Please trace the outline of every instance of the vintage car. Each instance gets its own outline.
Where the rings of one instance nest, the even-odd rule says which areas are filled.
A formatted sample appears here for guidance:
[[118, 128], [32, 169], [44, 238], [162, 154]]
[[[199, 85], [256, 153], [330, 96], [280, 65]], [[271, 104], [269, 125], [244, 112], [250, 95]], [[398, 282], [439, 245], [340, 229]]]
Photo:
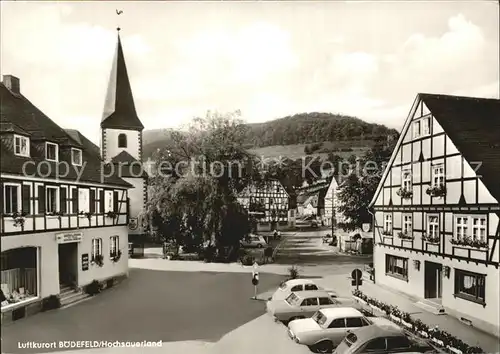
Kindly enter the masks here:
[[319, 223], [317, 219], [313, 216], [309, 216], [295, 220], [295, 227], [301, 230], [303, 229], [312, 228], [317, 228], [319, 227]]
[[389, 320], [384, 318], [367, 318], [357, 309], [350, 307], [339, 307], [337, 308], [328, 308], [320, 310], [314, 314], [312, 318], [293, 320], [288, 325], [288, 333], [291, 339], [300, 344], [307, 345], [311, 351], [323, 353], [330, 352], [341, 343], [348, 332], [362, 327], [374, 325], [385, 325], [398, 327]]
[[241, 240], [240, 243], [241, 247], [248, 248], [262, 248], [267, 246], [267, 243], [265, 239], [261, 236], [253, 234], [250, 234], [249, 236]]
[[282, 283], [273, 295], [271, 300], [284, 300], [293, 292], [295, 292], [321, 290], [327, 291], [330, 297], [337, 297], [337, 295], [334, 291], [326, 290], [317, 284], [311, 279], [292, 279]]
[[364, 327], [348, 333], [344, 339], [337, 347], [334, 354], [353, 354], [372, 353], [376, 354], [389, 353], [394, 354], [401, 353], [438, 353], [439, 351], [434, 348], [425, 340], [412, 336], [401, 328], [396, 328], [393, 326], [377, 326]]
[[320, 290], [314, 291], [304, 291], [291, 293], [285, 300], [271, 300], [266, 303], [267, 310], [274, 318], [286, 324], [290, 321], [300, 319], [309, 318], [315, 314], [318, 310], [333, 307], [340, 307], [355, 306], [358, 304], [351, 298], [332, 298], [328, 292]]

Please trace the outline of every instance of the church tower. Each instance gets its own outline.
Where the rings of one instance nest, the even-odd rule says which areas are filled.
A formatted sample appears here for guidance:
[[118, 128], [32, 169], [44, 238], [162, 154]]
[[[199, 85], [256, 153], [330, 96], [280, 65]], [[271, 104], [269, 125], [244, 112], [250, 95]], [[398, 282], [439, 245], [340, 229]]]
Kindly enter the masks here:
[[145, 208], [147, 197], [147, 181], [148, 177], [142, 166], [142, 134], [144, 127], [137, 114], [128, 75], [118, 27], [117, 45], [110, 76], [101, 123], [101, 155], [104, 162], [113, 164], [115, 169], [124, 180], [134, 186], [129, 192], [129, 242], [141, 241], [139, 237], [144, 234], [140, 217]]

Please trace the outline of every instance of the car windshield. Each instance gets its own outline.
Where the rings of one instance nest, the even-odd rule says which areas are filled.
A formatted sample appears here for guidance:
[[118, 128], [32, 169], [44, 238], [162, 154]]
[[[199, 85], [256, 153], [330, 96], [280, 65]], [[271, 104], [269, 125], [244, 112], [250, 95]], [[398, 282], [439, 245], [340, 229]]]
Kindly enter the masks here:
[[325, 326], [324, 325], [327, 319], [325, 315], [320, 311], [318, 311], [313, 315], [312, 319], [321, 326]]
[[298, 304], [300, 300], [296, 294], [292, 293], [287, 297], [286, 302], [290, 304], [291, 305], [296, 305]]

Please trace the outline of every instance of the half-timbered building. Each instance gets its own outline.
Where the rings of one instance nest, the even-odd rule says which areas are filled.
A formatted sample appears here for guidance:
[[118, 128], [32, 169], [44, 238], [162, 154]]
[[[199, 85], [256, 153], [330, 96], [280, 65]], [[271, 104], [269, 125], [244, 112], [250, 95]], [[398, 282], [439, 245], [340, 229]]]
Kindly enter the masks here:
[[374, 262], [376, 282], [393, 288], [418, 298], [421, 306], [433, 309], [438, 313], [449, 313], [474, 326], [498, 335], [500, 303], [499, 291], [500, 181], [500, 100], [427, 94], [419, 94], [412, 107], [392, 156], [370, 205], [374, 215]]
[[252, 212], [260, 212], [263, 214], [258, 219], [258, 227], [261, 229], [273, 230], [288, 225], [289, 215], [289, 208], [290, 196], [280, 181], [276, 180], [271, 180], [258, 186], [254, 185], [245, 187], [238, 195], [238, 200], [241, 205]]
[[[145, 202], [145, 175], [134, 173], [138, 169], [142, 174], [142, 166], [116, 168], [118, 163], [127, 160], [128, 164], [141, 158], [142, 127], [133, 108], [132, 98], [119, 38], [112, 77], [102, 125], [103, 139], [101, 149], [76, 130], [66, 130], [60, 127], [27, 99], [21, 92], [19, 79], [11, 75], [5, 75], [0, 86], [1, 113], [0, 118], [0, 183], [1, 297], [2, 323], [20, 318], [40, 310], [44, 299], [53, 295], [60, 297], [63, 306], [83, 297], [82, 288], [95, 280], [108, 283], [128, 274], [129, 204], [136, 205], [136, 215]], [[129, 201], [129, 189], [137, 191], [136, 201]]]

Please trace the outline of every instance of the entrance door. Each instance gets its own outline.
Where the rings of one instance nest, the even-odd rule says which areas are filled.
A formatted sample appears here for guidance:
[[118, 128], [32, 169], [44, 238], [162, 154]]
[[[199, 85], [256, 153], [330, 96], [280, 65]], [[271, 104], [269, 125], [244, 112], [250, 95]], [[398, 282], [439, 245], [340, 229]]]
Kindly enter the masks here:
[[437, 298], [441, 298], [442, 296], [442, 266], [440, 265], [436, 270], [436, 279], [437, 285], [436, 283], [437, 291]]
[[60, 284], [70, 285], [74, 285], [77, 281], [78, 265], [78, 243], [74, 242], [72, 243], [59, 244], [58, 257], [59, 255], [59, 278]]
[[424, 274], [425, 275], [424, 286], [424, 297], [430, 299], [441, 298], [442, 294], [442, 265], [437, 263], [425, 261], [425, 265]]

